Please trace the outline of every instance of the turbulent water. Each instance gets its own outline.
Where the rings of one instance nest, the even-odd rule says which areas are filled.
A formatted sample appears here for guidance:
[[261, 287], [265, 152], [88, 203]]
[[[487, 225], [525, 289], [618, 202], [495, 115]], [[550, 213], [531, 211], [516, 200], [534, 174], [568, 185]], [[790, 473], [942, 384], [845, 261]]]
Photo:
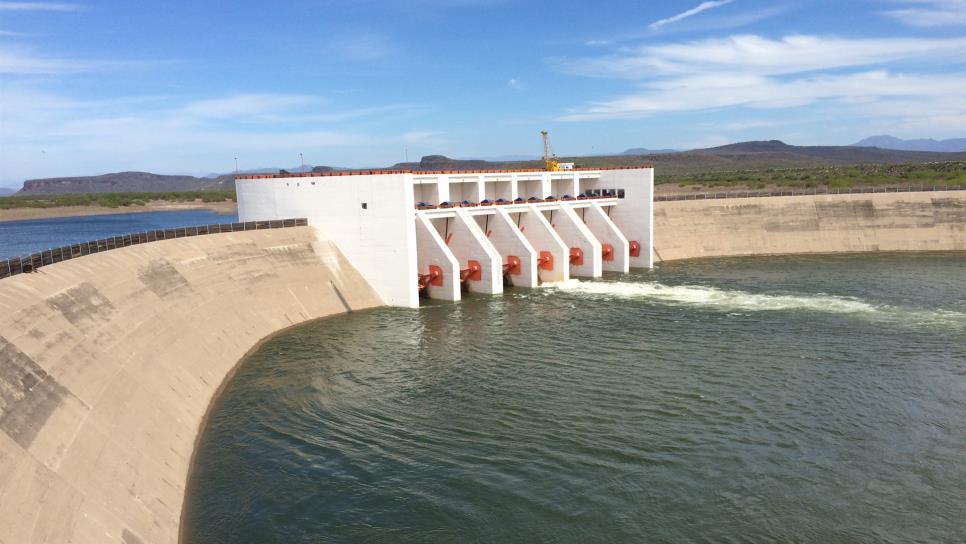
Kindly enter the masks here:
[[966, 254], [925, 254], [728, 259], [666, 264], [655, 271], [536, 290], [514, 290], [497, 297], [474, 297], [457, 304], [430, 304], [418, 310], [380, 309], [325, 320], [293, 329], [268, 342], [244, 362], [213, 410], [199, 449], [185, 514], [187, 542], [209, 543], [424, 542], [614, 542], [962, 542], [966, 531]]
[[209, 210], [186, 210], [182, 211], [148, 212], [42, 219], [6, 222], [0, 222], [0, 259], [21, 256], [57, 247], [114, 236], [153, 230], [231, 222], [237, 221], [237, 215], [222, 215]]

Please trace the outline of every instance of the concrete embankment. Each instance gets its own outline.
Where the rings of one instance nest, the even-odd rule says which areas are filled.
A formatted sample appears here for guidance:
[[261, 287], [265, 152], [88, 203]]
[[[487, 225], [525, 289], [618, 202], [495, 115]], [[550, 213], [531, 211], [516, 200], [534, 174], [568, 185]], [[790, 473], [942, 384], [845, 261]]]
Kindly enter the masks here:
[[331, 243], [318, 241], [311, 226], [182, 238], [118, 249], [44, 267], [37, 272], [0, 280], [0, 543], [177, 543], [186, 483], [197, 436], [210, 403], [235, 366], [260, 340], [286, 327], [317, 318], [383, 304], [377, 295]]
[[962, 191], [826, 195], [655, 202], [654, 241], [656, 261], [709, 257], [782, 254], [894, 251], [966, 251], [966, 190]]

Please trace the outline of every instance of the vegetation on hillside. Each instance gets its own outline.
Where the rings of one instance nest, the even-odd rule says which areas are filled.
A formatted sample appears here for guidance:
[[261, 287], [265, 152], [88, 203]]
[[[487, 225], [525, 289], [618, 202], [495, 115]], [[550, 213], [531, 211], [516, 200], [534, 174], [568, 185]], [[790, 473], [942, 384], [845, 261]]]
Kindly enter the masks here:
[[101, 206], [111, 208], [138, 206], [143, 206], [153, 201], [174, 202], [189, 202], [200, 201], [208, 203], [221, 202], [229, 200], [234, 201], [236, 197], [235, 192], [226, 190], [218, 191], [206, 190], [200, 191], [166, 192], [148, 193], [108, 193], [64, 194], [29, 196], [20, 196], [0, 197], [0, 209], [68, 207], [73, 206]]
[[881, 164], [846, 166], [831, 166], [804, 168], [722, 171], [680, 175], [663, 175], [656, 173], [656, 184], [672, 183], [697, 188], [736, 188], [764, 189], [769, 187], [842, 188], [850, 187], [891, 185], [914, 186], [953, 185], [966, 186], [966, 161], [952, 161], [950, 162], [910, 164]]
[[[952, 185], [966, 187], [966, 161], [949, 161], [947, 162], [907, 164], [882, 164], [785, 168], [749, 169], [726, 171], [706, 171], [694, 173], [676, 173], [664, 171], [658, 163], [655, 179], [656, 184], [674, 184], [691, 189], [750, 189], [755, 190], [776, 187], [799, 188], [837, 188], [890, 185], [915, 186]], [[151, 202], [190, 202], [199, 201], [211, 203], [237, 200], [235, 192], [230, 190], [203, 190], [199, 191], [136, 193], [95, 193], [0, 197], [0, 209], [31, 208], [46, 208], [68, 206], [101, 206], [110, 208], [143, 206]]]

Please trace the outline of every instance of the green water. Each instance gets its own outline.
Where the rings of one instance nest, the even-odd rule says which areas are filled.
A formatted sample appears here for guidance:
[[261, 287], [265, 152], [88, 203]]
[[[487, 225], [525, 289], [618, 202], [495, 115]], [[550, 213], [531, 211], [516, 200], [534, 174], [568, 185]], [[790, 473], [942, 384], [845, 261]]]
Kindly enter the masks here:
[[926, 254], [728, 259], [665, 264], [655, 271], [576, 284], [564, 289], [513, 290], [499, 297], [474, 297], [457, 304], [432, 304], [418, 310], [380, 309], [315, 322], [279, 335], [246, 360], [215, 407], [201, 443], [186, 510], [186, 541], [212, 543], [420, 542], [569, 543], [602, 542], [962, 542], [966, 533], [966, 254]]

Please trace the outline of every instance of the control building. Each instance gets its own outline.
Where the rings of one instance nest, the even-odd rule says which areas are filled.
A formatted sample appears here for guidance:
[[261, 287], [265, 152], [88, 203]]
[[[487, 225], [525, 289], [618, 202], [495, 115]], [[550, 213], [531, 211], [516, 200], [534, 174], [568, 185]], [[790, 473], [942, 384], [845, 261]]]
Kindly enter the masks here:
[[240, 221], [259, 221], [303, 217], [326, 239], [332, 241], [389, 305], [417, 307], [421, 296], [456, 301], [464, 292], [498, 294], [507, 286], [535, 287], [543, 283], [566, 281], [572, 277], [598, 278], [605, 272], [627, 272], [631, 268], [653, 267], [653, 167], [649, 166], [609, 169], [445, 171], [375, 171], [253, 175], [239, 176], [236, 181]]

